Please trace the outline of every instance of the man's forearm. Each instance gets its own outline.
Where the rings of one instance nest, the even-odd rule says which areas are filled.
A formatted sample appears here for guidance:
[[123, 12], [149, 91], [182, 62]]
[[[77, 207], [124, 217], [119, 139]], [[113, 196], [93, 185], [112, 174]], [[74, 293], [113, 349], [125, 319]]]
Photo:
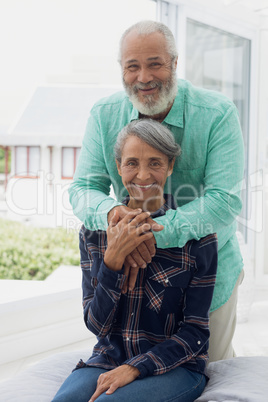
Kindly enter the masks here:
[[218, 233], [219, 237], [219, 249], [221, 249], [235, 231], [235, 218], [240, 213], [242, 206], [241, 200], [238, 195], [228, 196], [229, 204], [227, 204], [216, 194], [212, 196], [208, 194], [203, 197], [198, 198], [181, 207], [176, 210], [171, 210], [167, 211], [166, 215], [155, 219], [160, 224], [164, 225], [164, 230], [155, 234], [157, 246], [161, 248], [178, 247], [183, 247], [189, 240], [194, 239], [198, 240], [201, 238], [213, 233]]
[[72, 206], [74, 214], [81, 220], [87, 229], [92, 230], [106, 230], [108, 226], [107, 217], [108, 213], [113, 207], [123, 205], [106, 194], [98, 190], [89, 189], [74, 181], [70, 186], [69, 190], [70, 202]]

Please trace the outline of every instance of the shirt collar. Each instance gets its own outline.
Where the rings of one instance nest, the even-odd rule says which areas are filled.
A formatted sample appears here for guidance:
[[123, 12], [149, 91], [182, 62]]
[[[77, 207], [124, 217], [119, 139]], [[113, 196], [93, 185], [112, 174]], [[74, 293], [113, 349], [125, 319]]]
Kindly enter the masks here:
[[[183, 120], [184, 112], [184, 102], [185, 104], [184, 95], [184, 87], [181, 80], [178, 80], [178, 91], [171, 109], [170, 111], [164, 120], [164, 122], [170, 125], [179, 127], [183, 128], [184, 126], [184, 118]], [[132, 106], [132, 109], [130, 119], [131, 121], [139, 119], [139, 111]]]
[[[174, 211], [177, 207], [175, 203], [174, 197], [170, 194], [164, 194], [165, 203], [156, 211], [152, 213], [151, 214], [151, 218], [155, 219], [154, 218], [165, 215], [167, 210], [170, 209], [174, 209]], [[127, 205], [129, 201], [130, 198], [128, 194], [122, 201], [123, 204]]]
[[132, 108], [130, 119], [130, 121], [137, 120], [139, 119], [139, 111], [135, 108], [134, 107], [131, 102]]
[[182, 128], [184, 127], [184, 114], [185, 98], [185, 94], [184, 87], [181, 80], [178, 80], [178, 91], [171, 109], [170, 111], [164, 120], [164, 122], [170, 125], [175, 126]]

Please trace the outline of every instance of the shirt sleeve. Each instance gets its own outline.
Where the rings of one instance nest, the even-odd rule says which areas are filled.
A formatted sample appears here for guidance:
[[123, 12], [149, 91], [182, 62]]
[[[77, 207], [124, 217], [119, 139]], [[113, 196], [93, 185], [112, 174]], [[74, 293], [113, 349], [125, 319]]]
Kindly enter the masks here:
[[160, 217], [155, 219], [158, 223], [164, 225], [164, 229], [154, 234], [158, 248], [182, 247], [191, 239], [199, 239], [206, 236], [211, 233], [217, 233], [219, 236], [219, 248], [220, 250], [234, 232], [234, 227], [230, 226], [241, 211], [242, 205], [240, 194], [243, 181], [244, 167], [244, 151], [243, 140], [237, 111], [235, 106], [231, 105], [220, 121], [212, 127], [207, 149], [207, 161], [204, 174], [204, 195], [174, 210], [168, 210], [165, 216]]
[[[82, 275], [83, 310], [85, 323], [88, 329], [98, 337], [103, 339], [110, 332], [116, 316], [118, 304], [121, 296], [121, 292], [126, 276], [124, 275], [122, 270], [117, 272], [108, 269], [104, 263], [102, 258], [93, 258], [88, 251], [86, 243], [82, 233], [80, 233], [80, 248]], [[96, 232], [92, 232], [92, 242], [93, 236], [97, 236]]]
[[184, 320], [180, 322], [178, 331], [165, 341], [154, 346], [148, 352], [136, 356], [128, 360], [124, 363], [137, 367], [140, 372], [140, 378], [152, 375], [161, 375], [185, 363], [194, 358], [204, 366], [206, 360], [207, 354], [209, 335], [209, 313], [216, 279], [217, 261], [217, 240], [215, 234], [206, 237], [199, 242], [195, 242], [192, 250], [195, 257], [194, 275], [186, 291], [184, 303]]
[[107, 220], [107, 213], [114, 207], [122, 204], [111, 197], [109, 197], [111, 180], [106, 167], [103, 153], [101, 129], [100, 129], [98, 112], [93, 108], [87, 124], [82, 146], [75, 174], [74, 179], [69, 188], [69, 194], [70, 202], [72, 206], [74, 214], [82, 221], [87, 229], [94, 230], [106, 230], [108, 225]]

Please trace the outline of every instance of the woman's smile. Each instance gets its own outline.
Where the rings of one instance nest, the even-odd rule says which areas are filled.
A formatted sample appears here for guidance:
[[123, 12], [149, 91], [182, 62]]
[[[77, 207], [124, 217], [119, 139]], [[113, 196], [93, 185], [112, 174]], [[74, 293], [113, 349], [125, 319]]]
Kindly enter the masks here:
[[145, 191], [151, 188], [155, 183], [148, 184], [144, 184], [132, 183], [134, 186], [142, 190], [143, 191]]
[[172, 172], [173, 165], [165, 154], [152, 147], [134, 135], [132, 135], [127, 138], [122, 150], [121, 163], [117, 163], [118, 171], [122, 178], [122, 181], [129, 194], [131, 208], [141, 208], [144, 210], [155, 211], [161, 207], [165, 201], [163, 197], [165, 183], [167, 178]]

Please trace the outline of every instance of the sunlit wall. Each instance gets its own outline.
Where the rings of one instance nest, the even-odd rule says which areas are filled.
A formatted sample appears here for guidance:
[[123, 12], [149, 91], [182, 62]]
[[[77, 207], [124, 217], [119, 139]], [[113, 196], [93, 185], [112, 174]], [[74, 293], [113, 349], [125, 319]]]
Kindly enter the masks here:
[[118, 42], [122, 33], [127, 27], [141, 19], [156, 19], [156, 3], [151, 0], [0, 0], [0, 43], [1, 53], [0, 76], [0, 132], [8, 128], [28, 101], [35, 87], [41, 84], [96, 84], [115, 85], [121, 83], [120, 72], [117, 62]]

